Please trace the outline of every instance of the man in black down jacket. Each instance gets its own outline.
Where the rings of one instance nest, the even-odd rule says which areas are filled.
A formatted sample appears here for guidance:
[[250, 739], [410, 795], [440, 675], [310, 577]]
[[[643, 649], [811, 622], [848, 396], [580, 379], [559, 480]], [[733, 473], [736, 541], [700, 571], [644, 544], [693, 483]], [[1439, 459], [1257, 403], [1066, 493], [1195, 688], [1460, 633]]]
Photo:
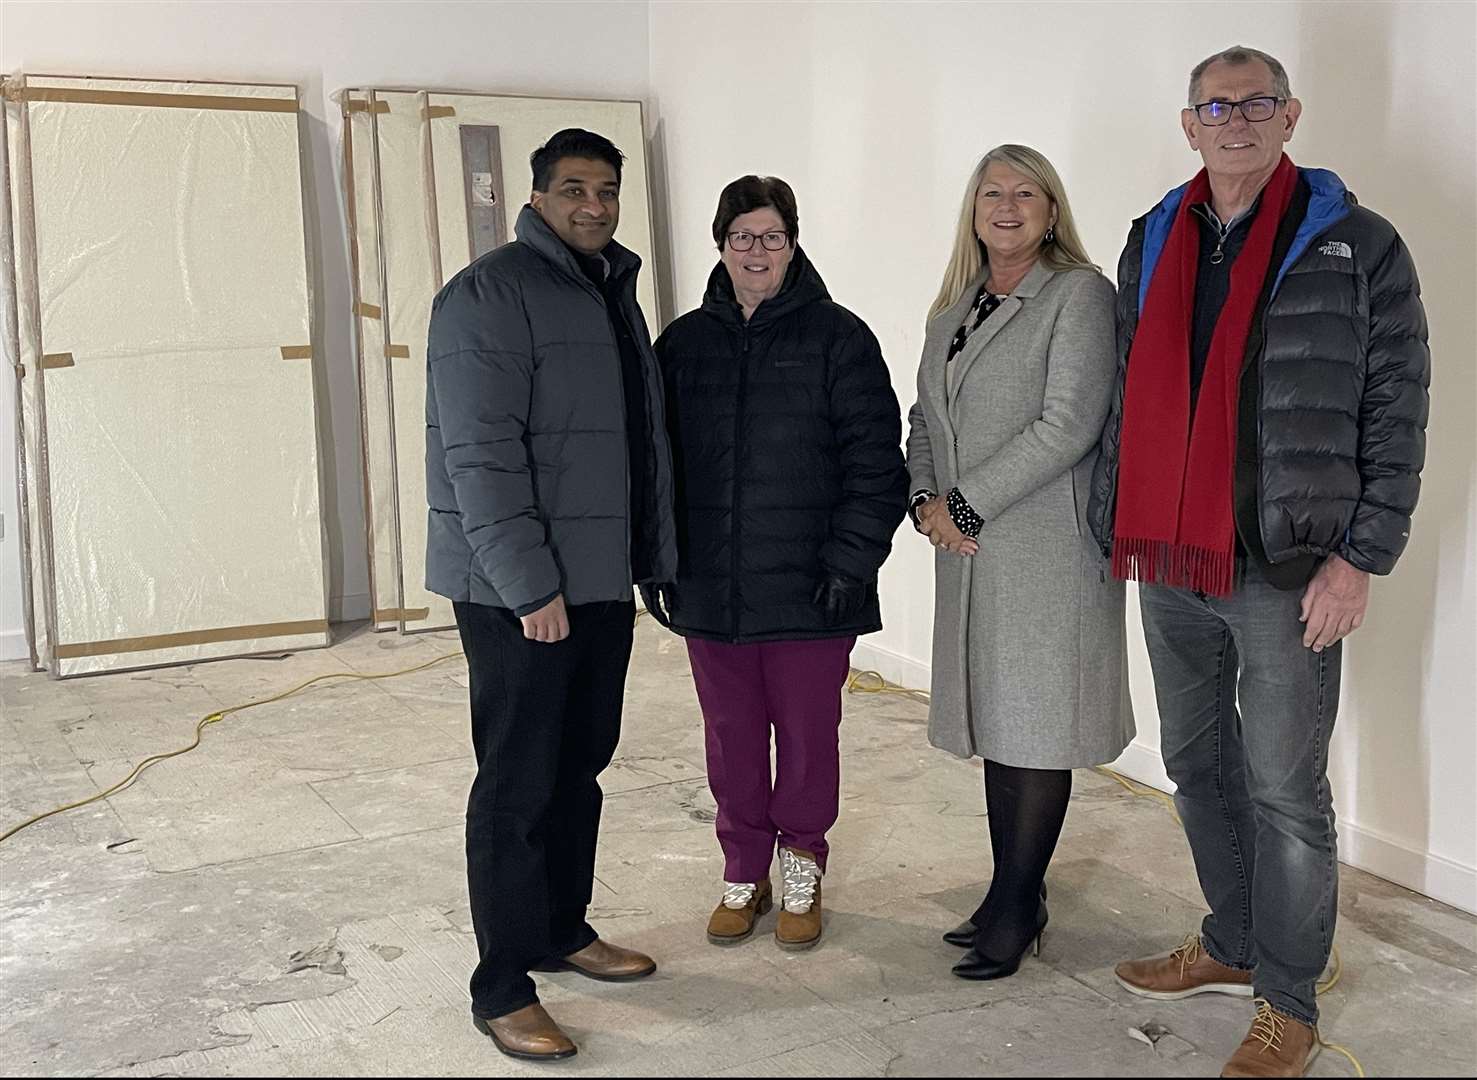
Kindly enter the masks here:
[[632, 582], [670, 582], [676, 572], [670, 465], [659, 373], [635, 291], [641, 259], [612, 239], [618, 219], [622, 154], [600, 135], [573, 129], [557, 133], [532, 158], [534, 193], [517, 221], [517, 241], [479, 258], [448, 282], [434, 302], [428, 347], [427, 460], [429, 510], [427, 587], [452, 599], [469, 669], [473, 740], [479, 766], [467, 810], [468, 891], [481, 960], [470, 981], [475, 1024], [510, 1056], [539, 1060], [569, 1057], [576, 1049], [540, 1005], [528, 970], [571, 970], [606, 981], [646, 976], [656, 968], [651, 958], [602, 942], [587, 921], [602, 795], [597, 778], [616, 750], [634, 618]]
[[[881, 629], [876, 579], [906, 508], [907, 476], [900, 446], [900, 411], [878, 343], [864, 322], [833, 300], [799, 244], [795, 195], [783, 180], [748, 175], [724, 188], [712, 230], [722, 260], [711, 274], [702, 306], [673, 322], [656, 345], [666, 381], [676, 480], [680, 577], [666, 607], [647, 589], [647, 606], [686, 639], [706, 725], [709, 782], [718, 806], [717, 833], [726, 858], [724, 898], [710, 920], [707, 935], [717, 945], [744, 940], [770, 901], [769, 868], [778, 842], [783, 884], [775, 935], [781, 948], [806, 949], [818, 943], [822, 928], [819, 880], [829, 854], [825, 835], [838, 817], [838, 734], [842, 693], [855, 636]], [[770, 729], [776, 745], [774, 780], [770, 775]]]
[[[1324, 170], [1294, 169], [1281, 152], [1301, 113], [1282, 65], [1262, 52], [1238, 47], [1211, 57], [1194, 70], [1182, 126], [1205, 162], [1209, 199], [1199, 177], [1134, 223], [1119, 268], [1119, 379], [1088, 506], [1092, 529], [1118, 570], [1137, 578], [1161, 721], [1162, 751], [1211, 915], [1170, 956], [1123, 963], [1116, 972], [1123, 987], [1162, 1000], [1210, 991], [1258, 997], [1252, 1031], [1222, 1075], [1299, 1076], [1318, 1047], [1316, 985], [1329, 956], [1337, 911], [1336, 830], [1325, 766], [1339, 688], [1341, 639], [1361, 624], [1372, 574], [1389, 574], [1406, 544], [1424, 458], [1429, 366], [1425, 320], [1412, 258], [1389, 222], [1357, 204], [1337, 176]], [[1196, 575], [1216, 561], [1182, 547], [1187, 525], [1222, 514], [1235, 585], [1223, 592]], [[1233, 418], [1220, 467], [1178, 488], [1174, 476], [1194, 476], [1196, 440], [1212, 434], [1221, 404]], [[1135, 447], [1164, 445], [1168, 427], [1180, 450], [1158, 462], [1132, 461]], [[1175, 313], [1174, 288], [1150, 289], [1178, 266], [1195, 268]], [[1243, 310], [1244, 347], [1219, 356], [1235, 310]], [[1226, 504], [1205, 506], [1203, 496], [1222, 474]], [[1157, 510], [1168, 510], [1163, 533], [1144, 528]], [[1185, 392], [1195, 419], [1194, 438], [1186, 439]]]

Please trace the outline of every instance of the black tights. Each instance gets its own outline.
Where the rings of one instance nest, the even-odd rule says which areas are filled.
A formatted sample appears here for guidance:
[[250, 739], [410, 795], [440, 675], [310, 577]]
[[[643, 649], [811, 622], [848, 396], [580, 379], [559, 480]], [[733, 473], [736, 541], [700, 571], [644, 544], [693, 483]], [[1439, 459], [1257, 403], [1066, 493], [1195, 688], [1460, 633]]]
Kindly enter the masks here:
[[991, 960], [1004, 960], [1021, 952], [1037, 932], [1043, 879], [1058, 840], [1068, 806], [1072, 781], [1072, 771], [1012, 767], [985, 759], [984, 766], [987, 813], [995, 869], [988, 893], [970, 920], [979, 928], [975, 943], [976, 952]]

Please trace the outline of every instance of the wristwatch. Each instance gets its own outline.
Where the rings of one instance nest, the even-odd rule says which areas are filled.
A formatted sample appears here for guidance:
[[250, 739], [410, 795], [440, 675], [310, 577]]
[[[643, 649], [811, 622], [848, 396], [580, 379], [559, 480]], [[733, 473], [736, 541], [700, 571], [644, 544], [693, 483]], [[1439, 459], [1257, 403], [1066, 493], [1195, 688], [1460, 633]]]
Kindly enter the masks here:
[[918, 509], [929, 500], [937, 497], [937, 493], [928, 488], [923, 488], [914, 492], [910, 497], [908, 508], [908, 515], [917, 531], [922, 529], [917, 515]]

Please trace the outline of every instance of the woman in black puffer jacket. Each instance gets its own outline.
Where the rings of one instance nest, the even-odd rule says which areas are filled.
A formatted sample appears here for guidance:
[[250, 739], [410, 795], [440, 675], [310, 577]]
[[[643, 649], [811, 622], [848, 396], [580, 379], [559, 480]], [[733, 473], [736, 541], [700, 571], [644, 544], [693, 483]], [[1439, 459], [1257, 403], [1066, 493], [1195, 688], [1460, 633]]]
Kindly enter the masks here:
[[[837, 818], [839, 793], [838, 730], [850, 652], [857, 635], [881, 629], [876, 579], [906, 508], [907, 476], [900, 447], [901, 414], [878, 343], [863, 321], [834, 302], [798, 243], [798, 219], [793, 192], [783, 180], [746, 176], [727, 186], [721, 195], [712, 233], [721, 253], [701, 307], [675, 321], [656, 344], [667, 387], [667, 417], [674, 458], [679, 567], [675, 590], [645, 590], [648, 609], [686, 639], [705, 721], [710, 785], [718, 805], [717, 833], [726, 858], [724, 897], [709, 923], [709, 939], [721, 945], [744, 940], [772, 902], [768, 873], [778, 840], [783, 881], [782, 910], [775, 934], [782, 948], [809, 948], [821, 935], [819, 878], [827, 860], [826, 833]], [[775, 731], [777, 776], [770, 783], [770, 727]]]

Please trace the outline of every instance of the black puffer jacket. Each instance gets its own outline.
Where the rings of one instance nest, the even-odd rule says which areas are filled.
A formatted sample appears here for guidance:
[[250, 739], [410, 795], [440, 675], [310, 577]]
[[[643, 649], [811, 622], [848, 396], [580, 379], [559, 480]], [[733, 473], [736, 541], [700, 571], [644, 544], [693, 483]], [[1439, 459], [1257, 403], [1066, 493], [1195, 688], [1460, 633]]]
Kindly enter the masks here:
[[[780, 294], [760, 305], [746, 325], [723, 265], [713, 271], [702, 307], [673, 322], [655, 346], [663, 369], [676, 482], [678, 577], [671, 627], [680, 634], [739, 643], [848, 636], [881, 629], [875, 580], [906, 509], [907, 477], [900, 445], [901, 414], [878, 343], [863, 321], [831, 300], [818, 274], [798, 248]], [[814, 600], [819, 582], [829, 572], [867, 585], [860, 613], [840, 625], [827, 625]]]
[[[1338, 554], [1360, 570], [1389, 574], [1406, 544], [1424, 462], [1430, 364], [1424, 312], [1413, 260], [1391, 224], [1359, 205], [1332, 172], [1299, 170], [1310, 191], [1307, 212], [1278, 271], [1260, 323], [1250, 335], [1246, 393], [1238, 436], [1255, 442], [1256, 465], [1237, 471], [1236, 503], [1255, 507], [1263, 550], [1273, 565], [1304, 555]], [[1112, 548], [1125, 372], [1147, 285], [1184, 192], [1181, 187], [1133, 225], [1120, 262], [1117, 323], [1118, 380], [1094, 475], [1088, 511], [1090, 526], [1106, 554]]]

